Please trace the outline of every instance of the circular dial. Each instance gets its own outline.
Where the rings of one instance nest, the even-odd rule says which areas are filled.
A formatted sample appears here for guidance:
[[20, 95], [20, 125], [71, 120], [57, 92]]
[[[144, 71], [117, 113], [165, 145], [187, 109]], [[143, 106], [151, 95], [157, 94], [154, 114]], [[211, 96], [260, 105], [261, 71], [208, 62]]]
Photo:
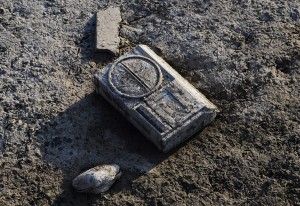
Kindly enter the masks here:
[[123, 58], [119, 60], [110, 68], [108, 76], [109, 84], [114, 91], [120, 95], [125, 97], [134, 98], [139, 98], [144, 97], [152, 93], [158, 88], [161, 83], [162, 79], [162, 75], [161, 70], [157, 64], [152, 60], [148, 58], [141, 56], [135, 55], [131, 55], [133, 56], [128, 56]]

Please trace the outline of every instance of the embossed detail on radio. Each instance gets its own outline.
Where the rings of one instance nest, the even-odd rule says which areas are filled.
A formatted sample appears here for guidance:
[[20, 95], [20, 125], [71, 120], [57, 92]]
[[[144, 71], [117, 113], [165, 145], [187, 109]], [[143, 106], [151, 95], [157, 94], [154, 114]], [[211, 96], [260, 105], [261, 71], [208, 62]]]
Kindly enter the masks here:
[[123, 58], [119, 60], [110, 68], [109, 73], [109, 83], [112, 89], [117, 93], [125, 97], [134, 98], [139, 98], [147, 96], [156, 90], [160, 85], [162, 81], [162, 75], [161, 70], [155, 62], [148, 58], [141, 56], [136, 55], [132, 55]]

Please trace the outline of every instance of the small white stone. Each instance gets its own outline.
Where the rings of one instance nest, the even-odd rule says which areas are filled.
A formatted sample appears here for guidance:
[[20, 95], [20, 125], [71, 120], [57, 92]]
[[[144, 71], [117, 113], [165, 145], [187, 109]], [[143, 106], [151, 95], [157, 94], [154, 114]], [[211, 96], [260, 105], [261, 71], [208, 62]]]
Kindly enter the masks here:
[[79, 192], [83, 192], [97, 194], [105, 192], [110, 189], [110, 188], [115, 181], [120, 178], [121, 174], [120, 167], [117, 165], [113, 164], [111, 165], [105, 165], [97, 166], [86, 171], [81, 174], [74, 179], [72, 183], [73, 187]]

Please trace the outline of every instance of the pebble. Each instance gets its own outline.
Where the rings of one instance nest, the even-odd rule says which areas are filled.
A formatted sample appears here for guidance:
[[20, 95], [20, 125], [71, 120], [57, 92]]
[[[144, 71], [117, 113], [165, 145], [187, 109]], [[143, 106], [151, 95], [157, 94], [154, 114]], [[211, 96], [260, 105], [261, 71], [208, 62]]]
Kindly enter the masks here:
[[78, 192], [83, 192], [97, 194], [105, 192], [109, 190], [112, 185], [116, 180], [120, 178], [121, 174], [120, 167], [117, 165], [114, 164], [110, 165], [105, 165], [97, 166], [86, 171], [82, 173], [73, 180], [72, 185]]

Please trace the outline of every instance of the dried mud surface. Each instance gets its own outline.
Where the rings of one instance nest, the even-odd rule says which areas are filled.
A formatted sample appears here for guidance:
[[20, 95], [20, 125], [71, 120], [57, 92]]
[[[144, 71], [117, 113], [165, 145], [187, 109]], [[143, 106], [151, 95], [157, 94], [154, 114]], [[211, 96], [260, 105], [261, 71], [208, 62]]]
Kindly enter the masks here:
[[[86, 0], [0, 0], [0, 205], [217, 205], [300, 205], [300, 107], [299, 88], [300, 44], [300, 4], [298, 0], [283, 1], [233, 0], [228, 1], [196, 0], [179, 1], [139, 0], [132, 1]], [[102, 98], [95, 94], [92, 82], [93, 74], [116, 58], [107, 54], [94, 52], [94, 41], [95, 13], [100, 9], [120, 5], [123, 20], [120, 31], [121, 41], [121, 52], [125, 52], [135, 45], [142, 43], [151, 47], [222, 110], [215, 121], [189, 141], [169, 154], [162, 154]], [[71, 187], [71, 180], [85, 169], [104, 163], [117, 163], [122, 167], [123, 175], [108, 193], [101, 195], [77, 194]]]

